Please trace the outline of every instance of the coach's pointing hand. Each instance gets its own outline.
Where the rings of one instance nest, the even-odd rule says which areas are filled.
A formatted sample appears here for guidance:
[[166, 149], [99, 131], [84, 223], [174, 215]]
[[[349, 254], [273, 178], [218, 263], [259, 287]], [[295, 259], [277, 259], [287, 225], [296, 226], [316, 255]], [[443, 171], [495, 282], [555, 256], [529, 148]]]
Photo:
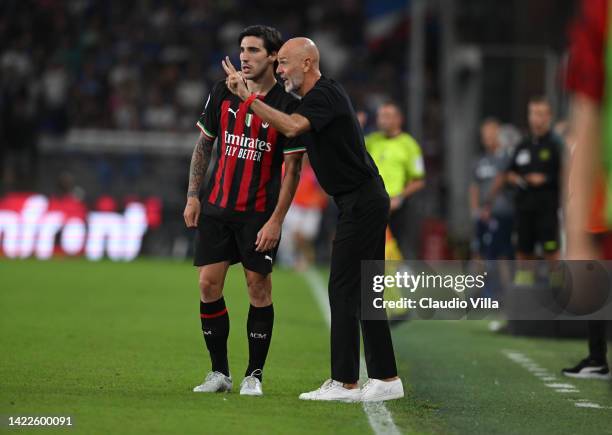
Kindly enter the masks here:
[[232, 93], [245, 100], [249, 97], [250, 93], [246, 85], [246, 82], [241, 72], [237, 71], [231, 62], [228, 56], [222, 61], [222, 66], [227, 76], [226, 79], [226, 86]]
[[257, 238], [255, 243], [257, 252], [265, 252], [270, 250], [274, 248], [278, 243], [280, 239], [281, 228], [281, 224], [274, 219], [269, 219], [264, 225], [258, 233]]

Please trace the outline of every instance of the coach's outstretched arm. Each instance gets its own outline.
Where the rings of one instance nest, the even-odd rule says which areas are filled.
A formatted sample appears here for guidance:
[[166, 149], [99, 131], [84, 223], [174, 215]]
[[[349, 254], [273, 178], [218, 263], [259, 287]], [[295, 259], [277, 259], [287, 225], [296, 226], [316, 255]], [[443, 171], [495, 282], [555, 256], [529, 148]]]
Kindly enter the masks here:
[[190, 165], [189, 184], [187, 195], [187, 203], [184, 212], [184, 219], [187, 227], [192, 228], [197, 226], [201, 208], [199, 198], [199, 190], [209, 164], [211, 158], [213, 146], [213, 141], [208, 138], [201, 132], [198, 140], [194, 148]]
[[250, 106], [255, 113], [265, 121], [269, 123], [282, 134], [288, 138], [293, 138], [307, 132], [311, 129], [310, 121], [305, 117], [297, 113], [289, 114], [284, 113], [271, 107], [262, 101], [255, 98], [247, 88], [241, 73], [236, 70], [227, 57], [222, 63], [223, 68], [227, 75], [226, 84], [229, 90], [244, 101], [250, 100]]

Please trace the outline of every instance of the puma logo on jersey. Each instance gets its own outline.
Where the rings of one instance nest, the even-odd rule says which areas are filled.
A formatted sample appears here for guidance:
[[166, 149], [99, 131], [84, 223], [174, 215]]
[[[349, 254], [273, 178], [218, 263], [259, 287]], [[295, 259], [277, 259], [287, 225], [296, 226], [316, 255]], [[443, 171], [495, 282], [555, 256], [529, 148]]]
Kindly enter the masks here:
[[263, 128], [267, 128], [269, 127], [269, 123], [263, 122], [261, 123], [263, 124], [261, 124]]
[[267, 334], [263, 333], [250, 332], [249, 335], [251, 338], [260, 339], [265, 339], [267, 338]]
[[228, 107], [228, 111], [232, 113], [234, 116], [235, 119], [237, 116], [238, 111], [239, 113], [239, 109], [235, 109], [237, 110], [235, 111]]

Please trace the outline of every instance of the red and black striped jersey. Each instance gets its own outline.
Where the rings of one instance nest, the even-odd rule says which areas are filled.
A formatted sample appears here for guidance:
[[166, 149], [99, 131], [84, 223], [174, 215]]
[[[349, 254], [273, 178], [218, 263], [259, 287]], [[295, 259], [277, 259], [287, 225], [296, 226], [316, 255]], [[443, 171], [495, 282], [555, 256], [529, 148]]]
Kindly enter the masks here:
[[[210, 180], [201, 193], [204, 214], [211, 214], [217, 216], [243, 216], [247, 213], [272, 213], [277, 204], [280, 190], [282, 165], [285, 154], [306, 152], [301, 138], [289, 140], [251, 111], [245, 109], [245, 103], [226, 88], [225, 82], [221, 81], [214, 86], [205, 104], [204, 110], [196, 124], [206, 137], [212, 140], [216, 139], [212, 162], [213, 166]], [[298, 103], [297, 98], [285, 92], [281, 85], [276, 83], [265, 96], [259, 96], [265, 103], [285, 113], [292, 113]]]

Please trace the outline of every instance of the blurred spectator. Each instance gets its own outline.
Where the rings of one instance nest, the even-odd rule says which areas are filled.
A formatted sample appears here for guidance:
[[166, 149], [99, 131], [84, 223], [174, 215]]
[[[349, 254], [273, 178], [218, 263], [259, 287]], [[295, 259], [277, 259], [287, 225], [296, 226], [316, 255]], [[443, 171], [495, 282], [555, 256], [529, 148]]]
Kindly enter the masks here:
[[367, 149], [377, 166], [391, 200], [389, 226], [394, 237], [404, 258], [416, 258], [416, 247], [412, 246], [408, 232], [409, 228], [418, 233], [419, 222], [412, 221], [408, 215], [411, 205], [408, 200], [417, 192], [425, 187], [425, 169], [421, 149], [419, 145], [409, 134], [402, 131], [403, 118], [400, 107], [394, 103], [384, 103], [377, 109], [377, 126], [379, 131], [367, 135], [365, 139]]
[[54, 58], [43, 73], [41, 82], [44, 114], [44, 124], [43, 128], [48, 132], [56, 134], [62, 134], [67, 130], [68, 122], [67, 104], [69, 87], [69, 76], [63, 64], [55, 58]]
[[143, 126], [148, 129], [165, 130], [170, 130], [176, 127], [177, 114], [174, 106], [164, 101], [162, 97], [161, 93], [158, 89], [154, 89], [150, 95], [148, 104], [145, 109], [143, 116]]
[[193, 114], [203, 107], [204, 99], [208, 93], [208, 89], [203, 80], [200, 65], [196, 62], [188, 64], [186, 77], [180, 80], [176, 89], [176, 100], [183, 115], [179, 121], [180, 128], [185, 129], [193, 127]]
[[70, 172], [64, 171], [59, 176], [57, 180], [57, 187], [58, 197], [70, 197], [80, 201], [84, 201], [85, 197], [85, 190], [80, 186], [76, 184], [74, 175]]
[[139, 112], [137, 103], [138, 97], [138, 85], [136, 81], [126, 80], [117, 85], [110, 97], [109, 106], [111, 112], [112, 124], [114, 128], [128, 130], [135, 129], [139, 129], [141, 125], [139, 117]]
[[475, 258], [480, 258], [489, 260], [513, 258], [512, 236], [514, 211], [510, 192], [505, 188], [497, 195], [491, 207], [486, 207], [486, 200], [490, 194], [497, 176], [504, 171], [508, 164], [509, 156], [505, 153], [500, 141], [500, 123], [495, 118], [489, 118], [482, 122], [480, 133], [481, 141], [484, 147], [484, 154], [480, 156], [475, 165], [473, 179], [470, 189], [470, 206], [471, 214], [475, 223], [472, 251]]
[[72, 106], [72, 111], [71, 115], [74, 126], [103, 127], [106, 119], [105, 113], [106, 105], [106, 89], [105, 84], [102, 78], [96, 70], [96, 66], [93, 60], [89, 60], [83, 67], [82, 71], [76, 82], [75, 92], [74, 96], [77, 100], [77, 104]]
[[137, 67], [132, 63], [130, 53], [124, 48], [125, 52], [121, 55], [117, 64], [112, 67], [109, 76], [110, 84], [114, 87], [119, 87], [128, 82], [134, 82], [140, 80], [140, 75]]
[[[151, 2], [140, 0], [132, 2], [22, 2], [10, 0], [0, 3], [0, 67], [12, 69], [30, 85], [40, 82], [42, 88], [43, 116], [37, 121], [45, 132], [61, 134], [69, 127], [134, 129], [149, 128], [146, 121], [152, 114], [145, 112], [151, 94], [159, 90], [164, 103], [174, 108], [163, 108], [163, 118], [173, 111], [176, 122], [173, 128], [191, 132], [193, 109], [200, 106], [209, 86], [224, 76], [218, 65], [223, 56], [232, 51], [238, 34], [246, 24], [264, 21], [273, 23], [283, 31], [286, 38], [306, 33], [316, 40], [321, 48], [326, 70], [340, 79], [347, 79], [349, 89], [356, 98], [363, 98], [375, 91], [380, 94], [390, 91], [390, 87], [401, 81], [404, 66], [400, 61], [380, 74], [377, 59], [367, 57], [364, 36], [353, 29], [364, 27], [367, 13], [362, 3], [351, 0], [334, 4], [319, 0], [297, 5], [289, 12], [279, 3], [268, 5], [253, 3], [183, 1], [177, 2]], [[373, 78], [385, 77], [385, 84], [373, 90]], [[391, 50], [382, 45], [380, 55], [385, 57]], [[2, 75], [3, 84], [7, 84], [7, 74]], [[153, 113], [157, 116], [162, 115], [158, 107]]]
[[5, 150], [4, 163], [4, 171], [2, 183], [7, 190], [32, 190], [36, 184], [38, 172], [37, 131], [36, 120], [36, 105], [29, 89], [23, 86], [13, 89], [5, 89], [3, 97], [2, 114], [3, 137], [0, 139]]

